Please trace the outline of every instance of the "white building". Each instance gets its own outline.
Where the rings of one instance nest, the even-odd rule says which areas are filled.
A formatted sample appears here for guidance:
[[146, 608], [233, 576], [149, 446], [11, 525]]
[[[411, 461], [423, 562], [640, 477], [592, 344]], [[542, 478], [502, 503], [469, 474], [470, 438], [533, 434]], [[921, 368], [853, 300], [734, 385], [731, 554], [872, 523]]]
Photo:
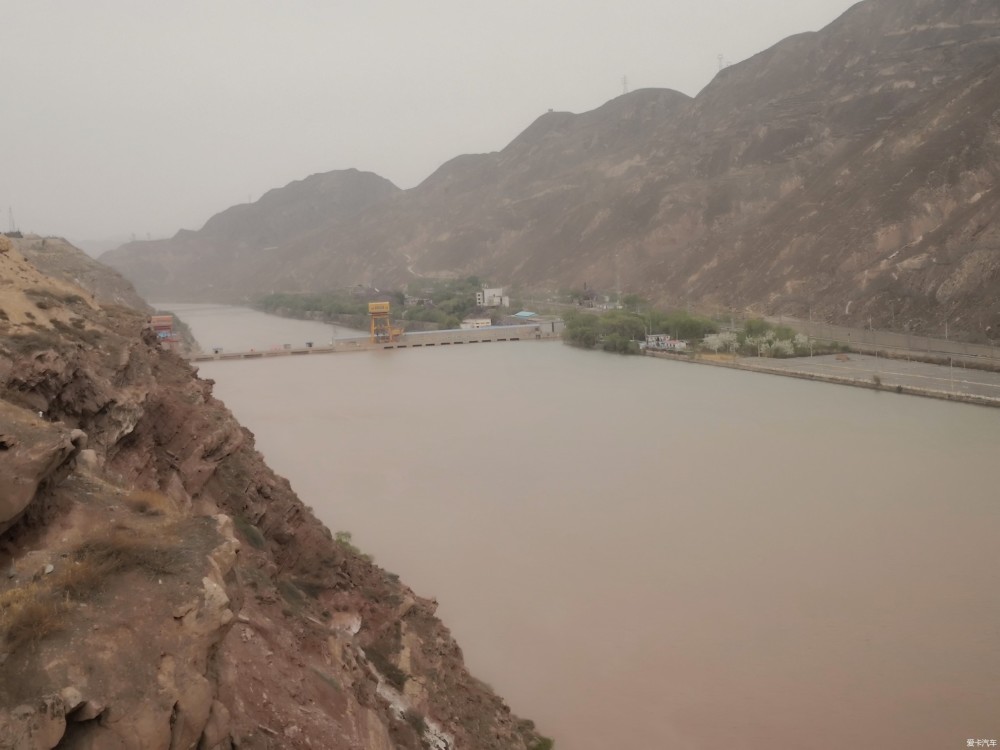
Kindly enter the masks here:
[[492, 326], [492, 322], [490, 318], [466, 318], [461, 321], [460, 328], [467, 330], [485, 328]]
[[509, 297], [503, 294], [503, 288], [489, 288], [485, 287], [480, 291], [476, 292], [476, 305], [479, 307], [509, 307], [510, 303]]
[[670, 335], [662, 334], [654, 334], [646, 336], [645, 348], [654, 351], [681, 351], [687, 349], [687, 342], [682, 340], [672, 339]]

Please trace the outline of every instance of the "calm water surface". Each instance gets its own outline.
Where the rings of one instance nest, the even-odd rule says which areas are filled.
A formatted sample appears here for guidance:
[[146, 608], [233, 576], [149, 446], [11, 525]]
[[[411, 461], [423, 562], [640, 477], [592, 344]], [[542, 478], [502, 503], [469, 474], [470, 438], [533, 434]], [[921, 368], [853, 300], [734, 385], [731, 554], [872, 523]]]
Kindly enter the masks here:
[[[422, 594], [440, 600], [439, 613], [460, 641], [470, 668], [567, 750], [690, 748], [960, 748], [968, 738], [1000, 738], [1000, 413], [993, 410], [728, 370], [583, 352], [556, 343], [517, 342], [201, 364], [201, 375], [217, 380], [216, 392], [256, 434], [259, 450], [333, 530], [351, 530], [357, 544]], [[202, 345], [232, 347], [256, 313], [214, 310], [212, 339]], [[306, 339], [297, 321], [281, 321], [288, 340]], [[189, 311], [184, 317], [200, 339], [203, 322]]]
[[314, 321], [296, 321], [265, 314], [246, 308], [204, 303], [181, 303], [159, 302], [152, 304], [159, 309], [171, 311], [190, 326], [203, 350], [210, 353], [213, 348], [220, 347], [225, 351], [247, 351], [253, 349], [260, 351], [283, 348], [285, 344], [301, 348], [308, 342], [312, 342], [317, 346], [327, 345], [335, 338], [363, 335], [351, 329]]

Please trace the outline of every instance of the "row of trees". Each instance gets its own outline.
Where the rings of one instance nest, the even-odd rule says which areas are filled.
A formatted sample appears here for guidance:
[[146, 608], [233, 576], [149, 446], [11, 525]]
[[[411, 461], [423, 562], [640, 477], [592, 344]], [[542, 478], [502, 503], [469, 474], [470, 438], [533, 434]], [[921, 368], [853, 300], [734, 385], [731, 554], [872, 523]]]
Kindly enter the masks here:
[[704, 336], [718, 332], [718, 325], [713, 321], [681, 311], [666, 312], [649, 309], [642, 313], [623, 310], [613, 310], [600, 315], [579, 311], [570, 311], [564, 315], [566, 327], [563, 337], [568, 343], [585, 348], [600, 348], [606, 351], [622, 353], [640, 353], [639, 342], [644, 341], [647, 334], [667, 334], [676, 339], [700, 341]]
[[[418, 280], [410, 284], [405, 295], [403, 291], [380, 292], [362, 288], [345, 289], [319, 293], [274, 293], [258, 299], [253, 306], [266, 312], [298, 318], [318, 318], [364, 328], [369, 301], [389, 299], [396, 320], [421, 322], [441, 329], [458, 328], [462, 319], [476, 312], [476, 292], [483, 288], [479, 277], [471, 276], [461, 280]], [[406, 306], [407, 297], [418, 299], [419, 303]]]
[[564, 340], [573, 345], [590, 349], [599, 347], [605, 351], [630, 354], [639, 352], [638, 339], [644, 340], [646, 327], [642, 319], [633, 314], [620, 311], [613, 311], [600, 315], [570, 310], [564, 317], [566, 325], [563, 335]]
[[323, 293], [276, 293], [268, 295], [257, 300], [254, 306], [262, 311], [294, 317], [311, 317], [317, 313], [328, 319], [345, 315], [367, 315], [368, 296], [348, 290], [339, 290]]
[[746, 320], [742, 329], [721, 331], [715, 321], [683, 311], [661, 311], [648, 308], [643, 310], [644, 302], [636, 298], [633, 302], [633, 310], [615, 310], [600, 314], [572, 310], [565, 315], [566, 327], [563, 337], [570, 344], [584, 348], [598, 348], [605, 351], [629, 354], [641, 352], [640, 343], [650, 334], [669, 334], [672, 338], [687, 341], [691, 349], [738, 355], [783, 358], [841, 351], [844, 347], [834, 343], [820, 344], [786, 326], [775, 325], [759, 319]]
[[746, 320], [742, 330], [717, 332], [705, 336], [700, 346], [715, 353], [724, 352], [749, 356], [780, 358], [795, 357], [836, 352], [847, 350], [845, 346], [835, 343], [818, 343], [801, 333], [797, 333], [787, 326], [775, 325], [759, 319]]

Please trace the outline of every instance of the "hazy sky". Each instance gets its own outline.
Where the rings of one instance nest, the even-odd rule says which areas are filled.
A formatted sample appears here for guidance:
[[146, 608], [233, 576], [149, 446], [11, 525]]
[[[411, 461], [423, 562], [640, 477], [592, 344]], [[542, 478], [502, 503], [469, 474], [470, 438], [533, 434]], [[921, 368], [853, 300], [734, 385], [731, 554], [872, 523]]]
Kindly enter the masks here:
[[717, 73], [719, 54], [736, 63], [796, 32], [820, 29], [853, 4], [848, 0], [603, 0], [428, 0], [420, 3], [401, 0], [198, 0], [0, 0], [0, 225], [6, 231], [10, 206], [19, 229], [84, 241], [123, 236], [170, 236], [179, 228], [198, 229], [213, 213], [313, 173], [351, 167], [376, 172], [406, 189], [417, 184], [453, 155], [499, 150], [547, 109], [586, 112], [621, 94], [625, 76], [630, 89], [664, 86], [695, 95]]

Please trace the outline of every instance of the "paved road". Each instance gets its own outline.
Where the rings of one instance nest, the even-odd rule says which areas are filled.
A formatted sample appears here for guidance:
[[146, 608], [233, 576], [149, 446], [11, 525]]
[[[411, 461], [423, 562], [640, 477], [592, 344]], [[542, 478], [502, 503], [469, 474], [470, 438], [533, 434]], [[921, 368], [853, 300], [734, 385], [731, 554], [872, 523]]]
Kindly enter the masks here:
[[1000, 399], [1000, 373], [966, 368], [958, 364], [951, 366], [884, 358], [852, 353], [847, 355], [829, 355], [784, 359], [743, 358], [738, 361], [752, 365], [757, 364], [771, 368], [784, 369], [870, 381], [877, 374], [883, 385], [900, 385], [948, 392], [963, 393]]

